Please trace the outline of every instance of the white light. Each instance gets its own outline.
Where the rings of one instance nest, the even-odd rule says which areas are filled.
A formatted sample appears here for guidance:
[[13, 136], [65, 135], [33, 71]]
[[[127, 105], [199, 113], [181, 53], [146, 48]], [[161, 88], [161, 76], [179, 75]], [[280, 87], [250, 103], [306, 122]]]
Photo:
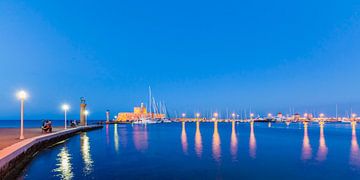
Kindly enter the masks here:
[[182, 117], [185, 117], [187, 115], [184, 113], [182, 113]]
[[214, 116], [216, 118], [217, 118], [219, 114], [218, 113], [214, 113], [213, 117]]
[[63, 103], [62, 108], [64, 111], [68, 111], [70, 108], [71, 107], [67, 104], [64, 104]]
[[89, 113], [89, 111], [87, 110], [85, 110], [84, 114], [87, 116]]
[[17, 94], [18, 98], [23, 100], [27, 98], [27, 93], [23, 90], [19, 91]]
[[200, 113], [196, 113], [196, 117], [199, 118], [200, 117]]

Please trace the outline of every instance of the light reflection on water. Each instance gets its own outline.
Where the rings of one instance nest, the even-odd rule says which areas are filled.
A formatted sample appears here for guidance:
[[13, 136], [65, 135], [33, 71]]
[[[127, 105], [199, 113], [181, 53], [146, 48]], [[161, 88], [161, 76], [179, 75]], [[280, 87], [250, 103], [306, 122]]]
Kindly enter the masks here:
[[[242, 174], [255, 179], [266, 179], [259, 173], [255, 173], [254, 169], [268, 169], [267, 174], [276, 179], [283, 179], [277, 170], [287, 168], [292, 169], [287, 175], [293, 179], [306, 170], [308, 178], [317, 173], [321, 173], [324, 177], [337, 179], [335, 172], [329, 172], [325, 167], [335, 167], [342, 175], [347, 174], [348, 179], [355, 179], [360, 176], [360, 151], [356, 133], [356, 122], [350, 126], [342, 125], [307, 123], [300, 124], [294, 123], [288, 125], [275, 123], [270, 128], [268, 123], [235, 124], [237, 122], [225, 123], [216, 122], [208, 123], [198, 121], [194, 123], [187, 122], [157, 125], [106, 125], [103, 130], [82, 133], [76, 138], [70, 138], [65, 144], [54, 147], [55, 157], [51, 155], [38, 155], [26, 173], [25, 179], [51, 179], [55, 177], [61, 179], [100, 179], [104, 178], [145, 179], [199, 179], [203, 178], [208, 179], [242, 179]], [[45, 161], [51, 163], [53, 159], [55, 162], [49, 171], [46, 166], [36, 165], [37, 161]], [[44, 178], [39, 172], [51, 172], [49, 178]], [[276, 168], [273, 164], [278, 161], [286, 162], [284, 165], [278, 164]], [[194, 169], [198, 169], [196, 174], [186, 175]], [[316, 148], [316, 154], [313, 155], [312, 144]], [[114, 141], [109, 142], [109, 138], [113, 138]], [[188, 135], [194, 138], [188, 139]]]
[[326, 160], [328, 152], [328, 148], [326, 144], [324, 132], [324, 122], [320, 122], [320, 133], [319, 146], [317, 155], [316, 160], [321, 161], [322, 161]]
[[231, 140], [231, 145], [230, 149], [231, 151], [232, 159], [235, 160], [237, 159], [238, 143], [236, 131], [235, 125], [235, 121], [232, 121], [232, 125]]
[[148, 134], [147, 127], [145, 124], [144, 126], [140, 125], [134, 125], [133, 128], [134, 129], [133, 134], [133, 138], [135, 147], [138, 151], [142, 152], [146, 152], [146, 151], [148, 148]]
[[312, 150], [309, 138], [308, 131], [308, 123], [306, 122], [302, 123], [304, 124], [304, 135], [303, 139], [302, 156], [302, 160], [306, 161], [307, 160], [311, 159], [312, 157]]
[[109, 124], [106, 124], [106, 141], [108, 146], [110, 144], [110, 140], [109, 129]]
[[250, 122], [250, 132], [249, 147], [249, 154], [251, 158], [255, 159], [256, 157], [256, 147], [257, 147], [255, 135], [254, 128], [254, 122]]
[[199, 156], [199, 159], [202, 155], [203, 147], [202, 142], [202, 138], [200, 128], [200, 123], [198, 120], [196, 123], [195, 141], [195, 151], [197, 155], [198, 158]]
[[52, 171], [58, 173], [56, 176], [60, 177], [60, 179], [67, 180], [69, 180], [73, 178], [74, 177], [73, 168], [71, 162], [71, 155], [70, 155], [66, 146], [62, 147], [58, 155], [57, 162], [58, 160], [57, 167], [57, 168]]
[[221, 149], [220, 144], [221, 146], [221, 142], [218, 130], [218, 121], [215, 121], [214, 124], [213, 140], [212, 147], [213, 157], [216, 162], [220, 162], [221, 158]]
[[360, 168], [360, 160], [359, 145], [357, 140], [356, 131], [356, 123], [353, 122], [351, 125], [352, 125], [352, 133], [350, 153], [350, 165], [354, 166], [355, 167]]
[[119, 141], [118, 128], [118, 124], [114, 124], [114, 144], [116, 153], [120, 152], [119, 151]]
[[83, 171], [85, 175], [88, 175], [92, 173], [93, 169], [93, 162], [90, 150], [91, 150], [90, 147], [89, 137], [87, 136], [86, 132], [85, 132], [81, 134], [81, 141], [80, 139], [81, 145], [81, 151], [82, 157], [84, 164], [84, 166]]
[[185, 155], [186, 154], [188, 153], [188, 145], [186, 131], [185, 122], [182, 122], [182, 126], [181, 139], [182, 149]]

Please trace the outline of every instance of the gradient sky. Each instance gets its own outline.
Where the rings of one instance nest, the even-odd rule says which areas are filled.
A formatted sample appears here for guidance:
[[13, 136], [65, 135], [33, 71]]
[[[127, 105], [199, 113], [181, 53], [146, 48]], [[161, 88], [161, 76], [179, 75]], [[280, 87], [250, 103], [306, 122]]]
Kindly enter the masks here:
[[165, 101], [171, 113], [202, 111], [231, 111], [251, 107], [256, 113], [287, 111], [292, 106], [298, 113], [307, 110], [332, 112], [338, 103], [342, 112], [352, 107], [354, 111], [360, 110], [360, 1], [356, 0], [305, 0], [299, 1], [277, 0], [225, 0], [221, 1], [203, 0], [183, 0], [179, 1], [159, 0], [147, 1], [143, 0], [103, 1], [79, 0], [45, 1], [21, 0], [1, 0], [0, 5], [0, 119], [19, 119], [19, 103], [15, 96], [16, 90], [25, 89], [31, 94], [26, 103], [26, 119], [62, 118], [61, 103], [67, 102], [73, 106], [70, 112], [71, 119], [79, 116], [79, 97], [86, 96], [91, 114], [89, 118], [94, 119], [104, 118], [106, 109], [110, 109], [113, 113], [121, 111], [131, 111], [133, 106], [147, 100], [148, 86], [150, 85], [156, 98]]

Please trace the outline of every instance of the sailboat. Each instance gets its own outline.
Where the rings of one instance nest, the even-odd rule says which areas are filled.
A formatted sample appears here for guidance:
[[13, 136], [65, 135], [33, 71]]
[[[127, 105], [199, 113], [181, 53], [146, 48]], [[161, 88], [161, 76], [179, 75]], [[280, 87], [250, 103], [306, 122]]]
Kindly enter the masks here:
[[157, 103], [155, 99], [152, 95], [151, 87], [149, 85], [149, 107], [148, 105], [149, 113], [145, 116], [140, 118], [138, 121], [134, 121], [133, 124], [151, 124], [167, 122], [172, 122], [167, 118], [169, 117], [168, 115], [166, 106], [164, 102], [161, 102]]

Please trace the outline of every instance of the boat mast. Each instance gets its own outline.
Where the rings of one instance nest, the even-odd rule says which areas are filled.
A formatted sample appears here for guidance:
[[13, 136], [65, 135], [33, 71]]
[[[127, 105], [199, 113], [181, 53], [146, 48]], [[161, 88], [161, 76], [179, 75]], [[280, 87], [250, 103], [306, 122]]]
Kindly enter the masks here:
[[336, 120], [338, 120], [338, 104], [336, 104]]
[[150, 119], [152, 119], [152, 97], [150, 96], [152, 96], [151, 92], [151, 88], [149, 85], [149, 107]]

